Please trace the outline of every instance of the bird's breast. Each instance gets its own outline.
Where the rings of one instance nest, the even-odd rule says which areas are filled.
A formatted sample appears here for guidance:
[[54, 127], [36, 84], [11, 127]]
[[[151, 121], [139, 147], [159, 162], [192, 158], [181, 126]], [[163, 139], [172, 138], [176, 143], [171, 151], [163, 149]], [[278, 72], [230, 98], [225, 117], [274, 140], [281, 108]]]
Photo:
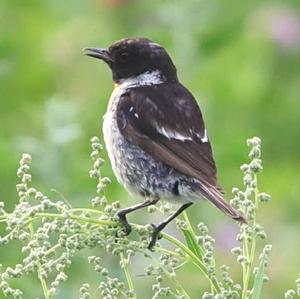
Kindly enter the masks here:
[[104, 116], [103, 127], [103, 135], [105, 144], [108, 154], [110, 160], [112, 165], [113, 170], [119, 181], [119, 176], [116, 170], [117, 165], [117, 159], [120, 158], [120, 152], [122, 147], [122, 143], [124, 143], [124, 138], [121, 134], [118, 128], [117, 121], [117, 106], [120, 99], [121, 93], [122, 91], [119, 86], [116, 86], [110, 98], [107, 111]]
[[153, 196], [161, 198], [174, 198], [174, 187], [178, 186], [179, 181], [179, 192], [181, 196], [177, 196], [177, 191], [175, 197], [180, 198], [185, 195], [189, 195], [189, 201], [191, 190], [187, 182], [188, 178], [174, 169], [155, 159], [144, 151], [138, 146], [128, 141], [121, 133], [118, 127], [117, 120], [117, 108], [121, 95], [128, 89], [123, 89], [122, 86], [117, 86], [114, 90], [110, 98], [108, 108], [103, 120], [103, 132], [104, 140], [113, 171], [118, 180], [125, 188], [131, 192], [141, 194], [145, 196]]
[[137, 146], [127, 141], [118, 128], [117, 119], [117, 108], [122, 94], [127, 90], [120, 85], [115, 88], [110, 98], [108, 108], [103, 120], [103, 132], [104, 140], [113, 171], [119, 182], [131, 191], [138, 192], [136, 183], [141, 182], [141, 188], [143, 188], [143, 182], [147, 182], [146, 174], [143, 170], [147, 164], [148, 155]]

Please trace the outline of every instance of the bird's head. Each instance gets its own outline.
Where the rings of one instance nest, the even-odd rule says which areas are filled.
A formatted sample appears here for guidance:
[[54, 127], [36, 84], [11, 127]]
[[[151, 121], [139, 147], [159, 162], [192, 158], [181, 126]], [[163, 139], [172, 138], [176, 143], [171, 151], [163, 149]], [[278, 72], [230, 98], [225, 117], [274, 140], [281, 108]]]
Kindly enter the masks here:
[[129, 78], [134, 78], [142, 74], [157, 71], [163, 81], [177, 81], [176, 69], [170, 57], [163, 47], [145, 38], [127, 38], [116, 42], [108, 48], [85, 48], [84, 50], [86, 55], [103, 60], [110, 68], [112, 72], [114, 81], [118, 83]]

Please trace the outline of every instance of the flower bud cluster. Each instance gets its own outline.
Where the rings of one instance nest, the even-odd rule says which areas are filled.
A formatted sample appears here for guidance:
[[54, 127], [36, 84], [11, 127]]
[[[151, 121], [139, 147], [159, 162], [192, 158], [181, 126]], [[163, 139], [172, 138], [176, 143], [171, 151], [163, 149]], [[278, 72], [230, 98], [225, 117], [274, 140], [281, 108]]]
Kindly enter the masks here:
[[241, 191], [237, 188], [232, 188], [232, 193], [234, 194], [234, 198], [231, 200], [231, 204], [247, 217], [246, 218], [250, 221], [253, 221], [255, 217], [255, 211], [257, 203], [253, 198], [256, 197], [258, 201], [265, 202], [270, 201], [271, 197], [266, 193], [258, 193], [257, 178], [257, 174], [262, 171], [261, 148], [261, 140], [257, 137], [247, 140], [247, 145], [251, 147], [250, 154], [249, 152], [250, 163], [241, 165], [241, 169], [244, 173], [243, 180], [245, 188], [245, 191]]
[[[251, 243], [254, 239], [258, 237], [262, 239], [266, 239], [266, 234], [262, 226], [256, 223], [256, 210], [258, 207], [258, 201], [267, 202], [272, 198], [266, 192], [259, 193], [257, 183], [257, 173], [262, 170], [261, 151], [261, 140], [257, 137], [247, 140], [247, 145], [251, 147], [249, 155], [250, 159], [250, 163], [241, 165], [241, 169], [244, 174], [243, 179], [246, 190], [242, 191], [237, 188], [233, 188], [234, 197], [231, 201], [231, 204], [241, 212], [245, 216], [248, 221], [248, 225], [241, 225], [240, 232], [237, 236], [237, 241]], [[238, 262], [244, 265], [249, 265], [249, 260], [247, 256], [243, 256], [241, 249], [239, 253], [236, 252]]]
[[80, 298], [78, 299], [87, 299], [91, 297], [90, 290], [90, 285], [86, 283], [84, 283], [80, 288]]
[[159, 298], [163, 297], [170, 296], [174, 297], [174, 292], [176, 292], [176, 298], [185, 298], [184, 295], [177, 291], [173, 291], [171, 285], [167, 286], [171, 279], [172, 282], [176, 281], [176, 271], [180, 266], [181, 261], [182, 263], [182, 257], [176, 253], [170, 252], [165, 252], [160, 255], [159, 259], [156, 263], [156, 266], [148, 265], [145, 271], [146, 276], [155, 276], [155, 281], [152, 286], [152, 290], [154, 293], [152, 298]]
[[292, 289], [287, 290], [284, 295], [284, 299], [291, 299], [296, 298], [297, 295], [297, 298], [300, 297], [300, 274], [299, 272], [298, 277], [296, 280], [296, 290]]
[[[126, 287], [124, 283], [122, 282], [117, 278], [110, 277], [108, 269], [101, 265], [102, 261], [101, 257], [95, 256], [89, 256], [88, 261], [88, 262], [94, 266], [94, 271], [99, 272], [103, 279], [99, 285], [100, 292], [101, 296], [101, 298], [110, 299], [115, 299], [119, 298], [119, 294], [126, 294], [127, 297], [130, 298], [133, 296], [132, 291], [131, 291], [127, 288]], [[85, 297], [88, 298], [90, 297]]]
[[[154, 293], [152, 297], [152, 299], [154, 298], [157, 299], [163, 297], [169, 296], [171, 291], [171, 288], [168, 286], [164, 286], [164, 283], [166, 272], [170, 270], [165, 269], [168, 267], [164, 267], [168, 264], [168, 258], [170, 257], [165, 256], [163, 259], [161, 258], [162, 263], [165, 263], [165, 266], [160, 266], [155, 267], [155, 273], [153, 270], [152, 272], [155, 276], [155, 282], [152, 286], [152, 290]], [[173, 275], [175, 275], [175, 272], [173, 272]]]
[[[268, 257], [270, 252], [272, 248], [272, 245], [268, 244], [266, 245], [265, 245], [263, 249], [261, 255], [260, 253], [259, 259], [260, 263], [264, 263], [263, 265], [265, 269], [268, 265]], [[263, 282], [268, 282], [269, 280], [269, 278], [265, 273], [263, 277]], [[254, 275], [256, 276], [258, 273], [258, 267], [254, 267], [253, 272]]]
[[[250, 280], [244, 275], [250, 275], [252, 272], [254, 262], [256, 238], [264, 239], [266, 238], [266, 234], [262, 226], [256, 222], [256, 213], [259, 202], [268, 202], [271, 198], [269, 194], [262, 192], [261, 194], [258, 190], [257, 174], [262, 171], [261, 148], [261, 142], [259, 138], [255, 137], [246, 141], [250, 149], [249, 157], [250, 159], [250, 163], [241, 165], [241, 169], [243, 173], [243, 181], [245, 189], [241, 190], [237, 188], [233, 188], [232, 191], [234, 198], [230, 201], [231, 205], [237, 209], [247, 220], [248, 224], [241, 224], [240, 231], [237, 235], [237, 239], [242, 245], [234, 247], [231, 251], [237, 258], [237, 262], [243, 267], [243, 280]], [[224, 266], [222, 268], [223, 285], [227, 293], [222, 290], [221, 295], [225, 298], [240, 298], [240, 296], [251, 296], [251, 289], [248, 289], [249, 285], [247, 285], [247, 289], [243, 290], [240, 284], [234, 284], [233, 280], [229, 277], [228, 271], [228, 267]], [[266, 245], [262, 252], [261, 256], [262, 257], [266, 267], [268, 259], [268, 254], [271, 248], [270, 245]], [[206, 293], [207, 298], [216, 298], [216, 296], [209, 293]], [[268, 281], [266, 274], [262, 281]], [[254, 268], [254, 276], [256, 273], [258, 268]]]
[[[230, 277], [229, 272], [229, 267], [225, 265], [224, 265], [219, 269], [221, 269], [222, 279], [225, 287], [229, 290], [233, 290], [235, 288], [233, 279]], [[234, 294], [231, 295], [233, 295], [232, 297], [234, 298]], [[239, 294], [235, 291], [237, 295]]]
[[296, 280], [296, 287], [297, 291], [296, 292], [299, 297], [300, 295], [300, 274], [299, 272], [298, 277]]
[[98, 137], [94, 136], [96, 137], [91, 138], [91, 143], [92, 151], [91, 155], [90, 155], [93, 161], [94, 161], [93, 166], [89, 173], [91, 178], [96, 178], [98, 181], [96, 189], [97, 195], [96, 197], [91, 200], [92, 206], [95, 207], [104, 206], [107, 204], [107, 200], [103, 194], [104, 189], [111, 183], [110, 179], [107, 177], [102, 177], [101, 170], [101, 166], [103, 165], [104, 161], [100, 156], [101, 152], [103, 148]]
[[178, 218], [176, 220], [176, 227], [177, 225], [178, 229], [183, 230], [183, 231], [188, 229], [188, 226], [185, 220]]
[[289, 289], [284, 295], [284, 299], [293, 299], [296, 295], [296, 294], [295, 290], [291, 289]]
[[214, 245], [215, 241], [209, 234], [208, 227], [203, 223], [199, 223], [197, 227], [199, 232], [199, 233], [196, 237], [198, 243], [204, 251], [203, 257], [202, 259], [205, 265], [207, 270], [207, 274], [211, 277], [215, 276], [215, 270], [214, 249]]

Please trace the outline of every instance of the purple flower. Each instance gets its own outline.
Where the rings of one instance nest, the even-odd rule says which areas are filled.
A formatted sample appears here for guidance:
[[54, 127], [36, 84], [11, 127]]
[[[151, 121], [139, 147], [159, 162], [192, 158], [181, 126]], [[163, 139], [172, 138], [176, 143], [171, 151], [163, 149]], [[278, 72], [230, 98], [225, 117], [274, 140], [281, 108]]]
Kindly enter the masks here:
[[265, 18], [265, 30], [269, 33], [271, 38], [280, 46], [284, 48], [296, 48], [300, 47], [300, 15], [288, 7], [269, 7], [264, 14]]

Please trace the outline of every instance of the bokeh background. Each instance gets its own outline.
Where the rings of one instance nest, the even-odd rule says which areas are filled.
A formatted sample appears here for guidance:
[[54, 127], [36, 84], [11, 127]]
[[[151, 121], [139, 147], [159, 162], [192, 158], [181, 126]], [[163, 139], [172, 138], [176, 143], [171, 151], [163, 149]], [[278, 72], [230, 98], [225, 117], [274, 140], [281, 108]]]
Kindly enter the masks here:
[[[104, 64], [84, 56], [81, 50], [87, 46], [106, 46], [121, 38], [131, 36], [144, 36], [162, 44], [170, 53], [178, 69], [179, 78], [195, 95], [203, 111], [219, 170], [219, 177], [229, 199], [232, 186], [243, 186], [239, 166], [247, 160], [246, 138], [259, 135], [263, 142], [264, 171], [260, 178], [260, 189], [272, 194], [272, 202], [260, 208], [260, 219], [268, 234], [268, 242], [273, 244], [269, 272], [271, 280], [264, 290], [264, 298], [281, 298], [285, 289], [292, 287], [297, 274], [300, 270], [300, 186], [300, 3], [296, 0], [275, 1], [203, 0], [188, 0], [184, 1], [132, 0], [50, 0], [0, 0], [0, 200], [5, 202], [9, 210], [13, 208], [17, 200], [15, 189], [18, 161], [22, 152], [30, 152], [33, 157], [34, 184], [51, 197], [60, 197], [50, 189], [56, 189], [76, 206], [86, 205], [94, 193], [95, 182], [88, 178], [88, 171], [91, 165], [89, 139], [95, 135], [103, 136], [100, 129], [110, 93], [113, 87], [110, 73]], [[219, 264], [234, 262], [229, 250], [234, 244], [235, 225], [208, 204], [203, 203], [196, 206], [189, 214], [193, 223], [206, 222], [217, 241], [216, 248]], [[95, 282], [100, 280], [87, 265], [82, 253], [82, 259], [78, 259], [70, 272], [72, 278], [70, 284], [64, 286], [57, 298], [77, 298], [79, 285], [89, 279]], [[203, 290], [200, 278], [193, 275], [194, 268], [187, 267], [181, 276], [194, 298], [199, 298]], [[113, 184], [109, 187], [108, 196], [111, 200], [120, 199], [124, 207], [133, 201], [113, 179]], [[32, 298], [41, 291], [37, 281], [28, 279], [22, 282], [28, 298]], [[136, 277], [140, 298], [151, 298], [151, 282]], [[13, 250], [0, 250], [1, 263], [15, 262], [18, 258]], [[141, 211], [135, 219], [141, 223], [150, 222], [152, 217]], [[135, 274], [143, 273], [143, 261], [135, 261], [133, 265]], [[104, 174], [114, 178], [108, 161], [104, 168]], [[112, 260], [110, 268], [118, 274], [120, 270], [117, 262]], [[169, 230], [176, 235], [175, 227], [171, 225]]]

